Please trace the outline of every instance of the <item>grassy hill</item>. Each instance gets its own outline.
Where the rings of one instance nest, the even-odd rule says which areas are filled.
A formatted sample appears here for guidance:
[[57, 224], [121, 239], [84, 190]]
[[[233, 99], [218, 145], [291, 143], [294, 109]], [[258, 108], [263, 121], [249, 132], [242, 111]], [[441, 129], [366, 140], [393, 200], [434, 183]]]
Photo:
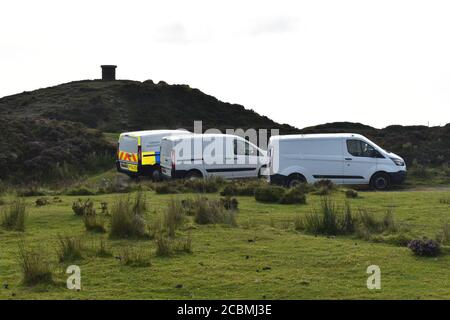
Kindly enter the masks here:
[[390, 126], [381, 130], [357, 123], [333, 123], [298, 129], [289, 125], [276, 123], [267, 117], [247, 109], [240, 105], [223, 102], [198, 90], [185, 85], [169, 85], [164, 82], [154, 83], [150, 80], [142, 82], [132, 81], [85, 81], [74, 82], [0, 98], [0, 106], [2, 135], [0, 137], [0, 180], [10, 180], [24, 182], [32, 180], [56, 180], [63, 176], [79, 174], [111, 167], [115, 145], [112, 133], [134, 130], [172, 128], [184, 128], [192, 131], [194, 120], [203, 120], [203, 129], [216, 128], [223, 130], [229, 128], [278, 128], [282, 134], [299, 133], [342, 132], [352, 132], [364, 134], [384, 148], [404, 156], [408, 164], [415, 162], [425, 165], [440, 165], [446, 163], [450, 157], [450, 123], [443, 127], [404, 126]]

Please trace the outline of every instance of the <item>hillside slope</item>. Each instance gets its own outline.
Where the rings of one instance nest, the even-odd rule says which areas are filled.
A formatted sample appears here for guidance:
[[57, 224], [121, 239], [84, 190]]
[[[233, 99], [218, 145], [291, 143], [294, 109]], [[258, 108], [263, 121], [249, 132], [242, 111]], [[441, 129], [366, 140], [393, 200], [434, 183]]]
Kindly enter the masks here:
[[193, 89], [186, 85], [169, 85], [163, 82], [155, 84], [150, 80], [143, 82], [121, 80], [108, 82], [96, 80], [73, 82], [52, 87], [10, 96], [0, 99], [0, 113], [16, 117], [23, 116], [79, 122], [90, 128], [95, 128], [105, 132], [115, 132], [148, 129], [173, 128], [184, 128], [192, 131], [194, 120], [203, 120], [203, 128], [217, 128], [222, 130], [228, 128], [280, 128], [284, 132], [293, 132], [297, 130], [289, 125], [281, 125], [240, 105], [222, 102], [211, 96], [203, 93], [197, 89]]
[[0, 138], [0, 180], [17, 180], [24, 182], [32, 180], [57, 179], [68, 172], [81, 173], [105, 166], [111, 167], [115, 146], [103, 136], [102, 132], [120, 132], [134, 130], [172, 128], [184, 128], [192, 131], [194, 120], [203, 120], [203, 129], [216, 128], [222, 130], [230, 128], [279, 128], [281, 134], [300, 133], [347, 132], [361, 133], [372, 139], [381, 146], [404, 157], [410, 165], [415, 159], [418, 163], [437, 165], [445, 163], [450, 159], [450, 123], [443, 127], [407, 126], [392, 126], [382, 129], [378, 129], [358, 123], [343, 122], [326, 124], [300, 129], [284, 124], [278, 124], [270, 119], [240, 105], [222, 102], [211, 96], [185, 85], [169, 85], [163, 82], [156, 84], [150, 80], [142, 82], [124, 80], [107, 82], [98, 80], [87, 80], [74, 82], [0, 98], [0, 127], [2, 131]]

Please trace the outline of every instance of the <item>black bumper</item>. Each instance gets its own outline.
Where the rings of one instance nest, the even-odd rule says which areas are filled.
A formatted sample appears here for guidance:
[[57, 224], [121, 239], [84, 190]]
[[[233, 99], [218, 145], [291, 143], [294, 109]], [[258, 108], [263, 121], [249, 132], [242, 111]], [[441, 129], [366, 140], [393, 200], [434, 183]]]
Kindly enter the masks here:
[[391, 184], [402, 184], [405, 180], [407, 176], [407, 172], [405, 171], [400, 171], [396, 172], [388, 173], [390, 177], [390, 180]]

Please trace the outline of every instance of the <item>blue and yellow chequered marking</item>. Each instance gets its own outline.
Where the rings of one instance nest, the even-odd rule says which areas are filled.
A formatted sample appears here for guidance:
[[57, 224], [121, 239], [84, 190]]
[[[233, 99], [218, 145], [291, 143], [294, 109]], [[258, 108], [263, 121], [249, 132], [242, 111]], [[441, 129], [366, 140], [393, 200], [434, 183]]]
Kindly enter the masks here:
[[142, 165], [153, 165], [160, 164], [160, 152], [156, 151], [151, 151], [149, 152], [142, 152]]

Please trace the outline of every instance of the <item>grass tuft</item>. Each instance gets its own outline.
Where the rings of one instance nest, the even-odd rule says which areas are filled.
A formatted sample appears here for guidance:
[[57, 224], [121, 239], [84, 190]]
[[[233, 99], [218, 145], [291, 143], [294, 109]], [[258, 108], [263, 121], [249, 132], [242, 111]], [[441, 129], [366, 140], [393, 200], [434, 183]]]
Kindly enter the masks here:
[[3, 209], [1, 216], [1, 223], [2, 227], [8, 230], [21, 231], [22, 233], [25, 229], [25, 222], [27, 215], [25, 202], [23, 199], [19, 199], [12, 202], [7, 207]]
[[49, 284], [53, 282], [53, 276], [50, 265], [44, 257], [40, 251], [27, 249], [23, 242], [19, 242], [19, 261], [22, 271], [23, 279], [22, 277], [22, 282], [24, 285], [31, 286], [39, 284]]

